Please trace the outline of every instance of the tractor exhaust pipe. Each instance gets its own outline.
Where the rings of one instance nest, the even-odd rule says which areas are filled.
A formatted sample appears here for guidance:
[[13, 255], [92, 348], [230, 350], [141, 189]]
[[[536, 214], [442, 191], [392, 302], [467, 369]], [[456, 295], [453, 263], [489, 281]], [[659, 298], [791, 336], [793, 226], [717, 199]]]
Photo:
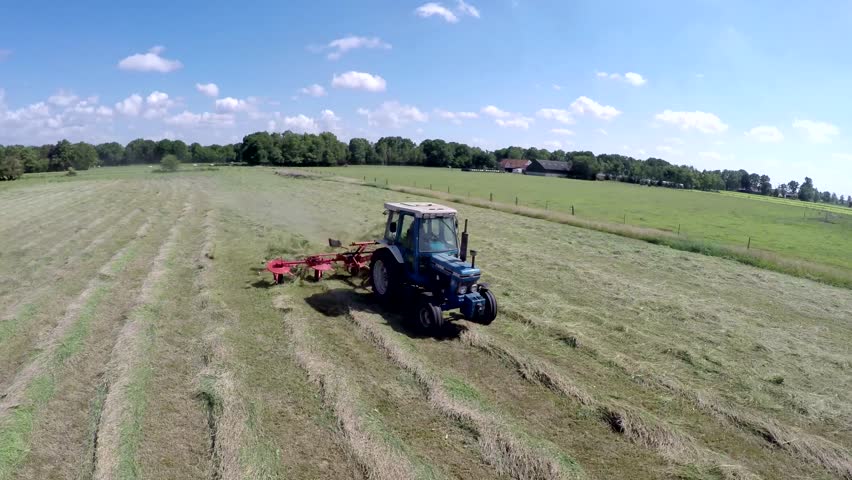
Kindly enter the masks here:
[[461, 240], [460, 251], [459, 257], [461, 261], [465, 262], [467, 257], [468, 241], [468, 221], [469, 220], [465, 219], [464, 230], [461, 236]]

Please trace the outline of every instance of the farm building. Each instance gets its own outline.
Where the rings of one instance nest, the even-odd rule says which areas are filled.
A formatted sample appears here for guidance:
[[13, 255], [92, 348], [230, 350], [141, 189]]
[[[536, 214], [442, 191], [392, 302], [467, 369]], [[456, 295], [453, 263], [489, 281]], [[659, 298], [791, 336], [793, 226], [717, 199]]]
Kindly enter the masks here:
[[500, 169], [506, 172], [513, 173], [525, 173], [531, 162], [530, 160], [514, 159], [506, 159], [499, 161]]
[[571, 162], [567, 162], [546, 160], [533, 160], [527, 168], [525, 173], [529, 175], [560, 177], [567, 177], [572, 166]]

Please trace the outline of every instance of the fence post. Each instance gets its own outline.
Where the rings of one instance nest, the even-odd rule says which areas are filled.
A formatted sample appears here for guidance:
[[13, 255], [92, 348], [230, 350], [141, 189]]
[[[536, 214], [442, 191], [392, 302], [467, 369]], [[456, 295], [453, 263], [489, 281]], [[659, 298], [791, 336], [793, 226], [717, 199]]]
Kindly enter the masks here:
[[429, 189], [431, 192], [432, 188], [432, 184], [431, 183]]
[[518, 198], [516, 195], [515, 202], [516, 207], [518, 204]]
[[546, 200], [545, 210], [548, 210], [549, 208], [549, 200]]
[[489, 196], [489, 201], [493, 202], [493, 193], [490, 193]]
[[681, 229], [681, 224], [678, 224], [678, 230], [677, 234], [680, 235]]
[[623, 223], [626, 224], [626, 213], [624, 214]]
[[573, 217], [575, 214], [574, 204], [573, 206], [572, 204], [571, 209], [571, 213]]
[[749, 250], [750, 249], [751, 239], [750, 235], [748, 239], [747, 250]]
[[377, 183], [377, 179], [378, 178], [374, 177], [374, 183]]
[[366, 176], [364, 176], [363, 179], [366, 183]]
[[447, 190], [448, 195], [450, 192], [450, 186], [448, 185]]
[[386, 179], [386, 187], [389, 183], [388, 182], [388, 179]]

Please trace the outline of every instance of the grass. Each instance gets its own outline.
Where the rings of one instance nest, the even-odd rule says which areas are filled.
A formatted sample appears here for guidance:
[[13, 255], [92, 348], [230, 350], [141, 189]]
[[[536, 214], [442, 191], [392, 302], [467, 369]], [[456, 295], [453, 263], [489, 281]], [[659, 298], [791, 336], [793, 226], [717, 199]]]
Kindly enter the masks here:
[[[50, 249], [70, 258], [68, 270], [44, 285], [35, 271], [18, 283], [6, 282], [5, 305], [17, 327], [0, 326], [0, 396], [8, 393], [33, 359], [43, 355], [61, 359], [29, 382], [18, 408], [0, 410], [0, 478], [51, 478], [79, 472], [81, 477], [222, 479], [251, 478], [366, 478], [397, 470], [400, 478], [582, 478], [619, 479], [850, 478], [852, 408], [848, 346], [852, 336], [852, 301], [847, 290], [712, 255], [652, 243], [657, 228], [597, 221], [563, 212], [484, 200], [410, 187], [372, 188], [352, 182], [275, 176], [272, 169], [238, 168], [156, 175], [141, 167], [84, 171], [72, 179], [43, 176], [0, 190], [0, 207], [84, 211], [85, 189], [98, 185], [91, 199], [123, 192], [122, 211], [143, 210], [125, 226], [117, 228], [113, 220], [93, 224], [96, 214], [63, 216], [50, 236], [37, 237], [38, 226], [19, 231], [16, 219], [0, 218], [0, 230], [18, 235], [33, 248], [0, 269], [6, 277]], [[325, 249], [325, 239], [367, 240], [379, 233], [383, 201], [425, 200], [443, 196], [471, 224], [471, 245], [500, 306], [497, 320], [486, 328], [459, 319], [438, 336], [411, 330], [407, 311], [377, 305], [358, 279], [329, 274], [321, 284], [299, 279], [276, 286], [262, 266], [271, 255], [289, 258]], [[755, 216], [765, 208], [794, 208], [781, 202], [644, 188], [650, 197], [723, 199]], [[37, 349], [92, 277], [92, 289], [73, 309], [74, 320], [54, 347]], [[510, 182], [627, 189], [624, 185], [494, 175]], [[106, 472], [97, 468], [109, 449], [119, 450], [120, 468]], [[104, 429], [119, 411], [121, 435]], [[436, 175], [476, 178], [476, 174], [436, 171]], [[69, 243], [57, 249], [52, 240], [68, 234]], [[157, 256], [171, 238], [171, 254]], [[63, 264], [58, 260], [43, 267], [45, 272]], [[707, 240], [708, 248], [732, 248]], [[657, 201], [640, 199], [638, 209]]]
[[[674, 233], [696, 244], [717, 244], [730, 247], [745, 247], [751, 237], [751, 248], [795, 259], [848, 269], [852, 268], [852, 252], [848, 247], [852, 226], [852, 209], [761, 197], [654, 188], [616, 182], [596, 182], [506, 174], [463, 172], [456, 170], [420, 167], [371, 167], [336, 167], [311, 170], [316, 172], [350, 177], [378, 185], [416, 188], [468, 198], [514, 206], [568, 213], [574, 208], [576, 216], [586, 220], [643, 227]], [[825, 222], [825, 211], [830, 211], [829, 222]]]

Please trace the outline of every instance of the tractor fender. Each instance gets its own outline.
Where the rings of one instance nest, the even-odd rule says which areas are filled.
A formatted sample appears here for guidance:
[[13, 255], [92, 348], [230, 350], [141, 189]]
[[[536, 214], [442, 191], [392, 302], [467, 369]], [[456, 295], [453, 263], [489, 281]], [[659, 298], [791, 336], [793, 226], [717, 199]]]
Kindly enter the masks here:
[[[383, 245], [383, 249], [389, 250], [398, 263], [402, 264], [404, 260], [402, 255], [397, 245], [389, 245], [383, 240], [379, 243]], [[374, 253], [378, 253], [381, 249]]]
[[396, 245], [394, 245], [386, 247], [392, 254], [397, 261], [398, 263], [402, 264], [403, 262], [403, 258], [401, 253], [399, 249]]

